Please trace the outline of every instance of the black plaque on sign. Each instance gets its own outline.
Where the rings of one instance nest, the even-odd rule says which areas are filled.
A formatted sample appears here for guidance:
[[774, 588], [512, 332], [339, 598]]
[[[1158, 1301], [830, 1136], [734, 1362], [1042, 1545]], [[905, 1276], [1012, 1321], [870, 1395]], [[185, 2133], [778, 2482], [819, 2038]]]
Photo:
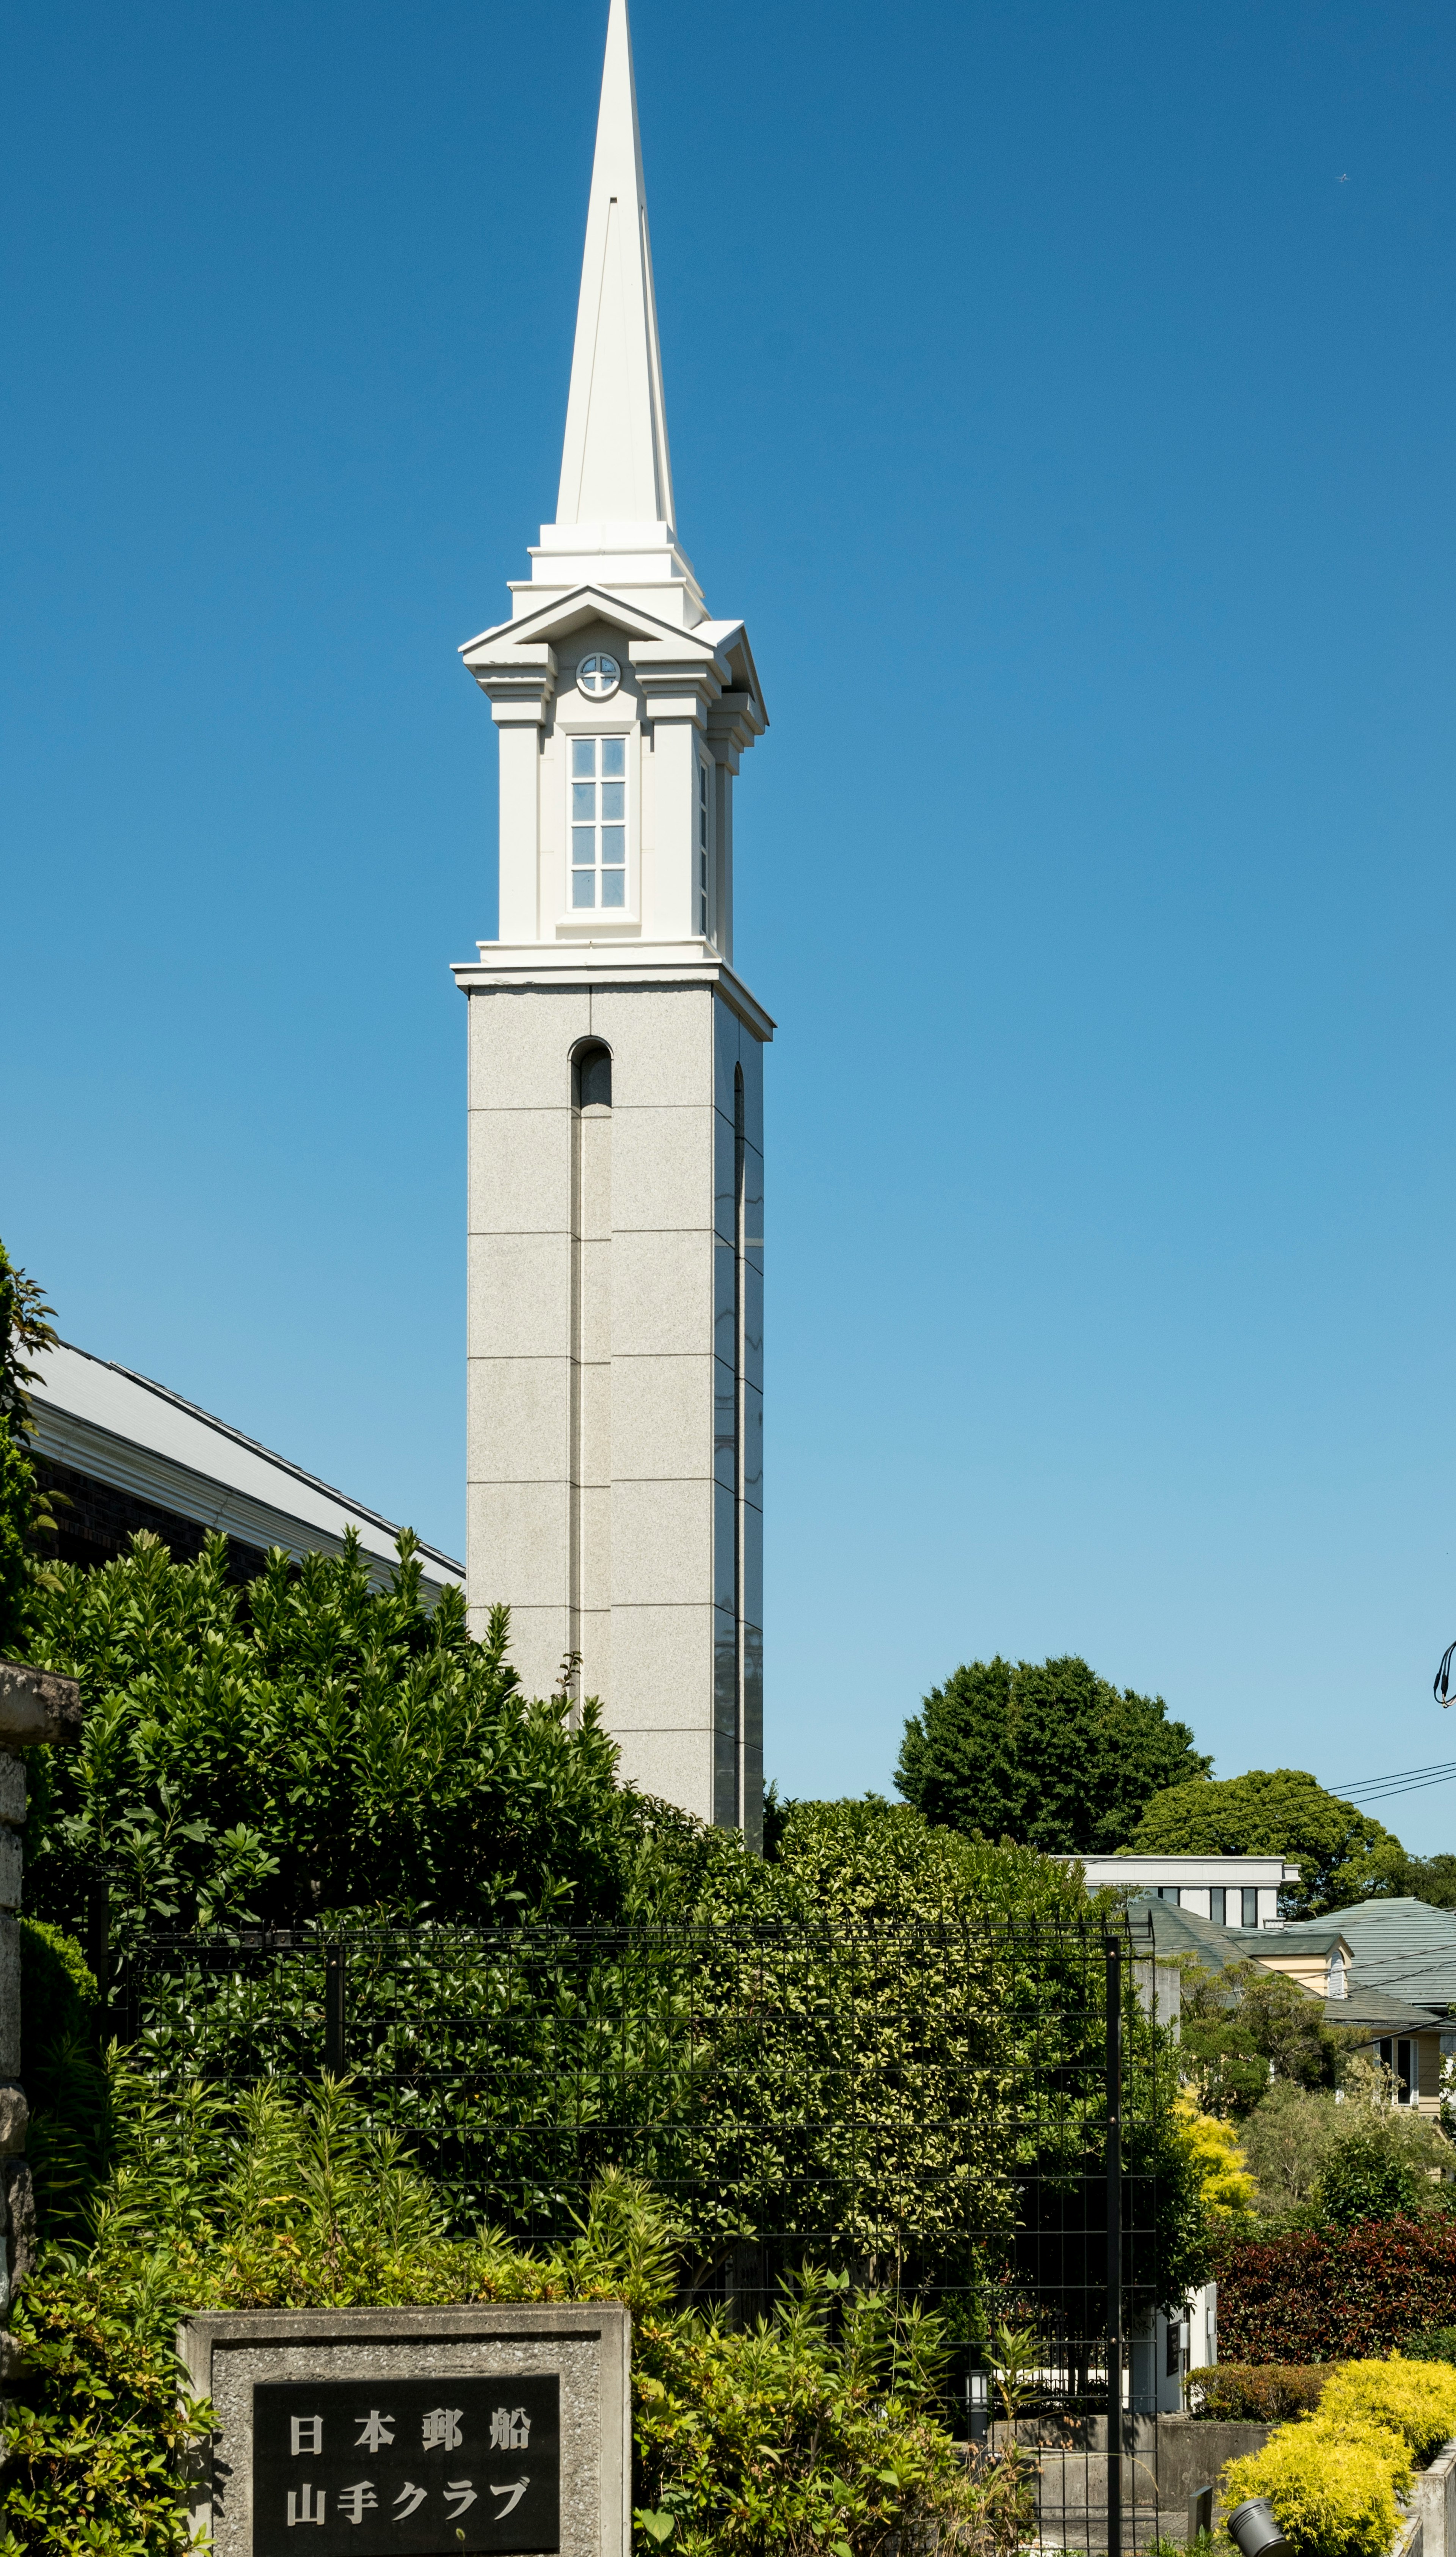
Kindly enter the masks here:
[[253, 2557], [472, 2557], [472, 2552], [556, 2552], [559, 2547], [560, 2460], [559, 2379], [555, 2376], [381, 2378], [255, 2384], [253, 2399]]

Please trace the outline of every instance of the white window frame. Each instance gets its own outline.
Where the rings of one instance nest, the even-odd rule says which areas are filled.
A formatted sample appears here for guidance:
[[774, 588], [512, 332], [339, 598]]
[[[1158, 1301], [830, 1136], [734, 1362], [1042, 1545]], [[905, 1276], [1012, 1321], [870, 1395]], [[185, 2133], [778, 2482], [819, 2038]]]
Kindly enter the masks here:
[[[564, 745], [562, 925], [567, 928], [597, 933], [638, 925], [638, 849], [637, 794], [639, 755], [635, 749], [636, 724], [608, 718], [581, 723], [559, 731]], [[625, 823], [624, 904], [620, 906], [574, 905], [574, 781], [575, 745], [590, 739], [597, 747], [597, 768], [593, 777], [600, 788], [599, 751], [602, 741], [622, 742]], [[602, 872], [599, 838], [601, 822], [599, 812], [596, 821], [597, 838], [594, 875], [598, 898]]]

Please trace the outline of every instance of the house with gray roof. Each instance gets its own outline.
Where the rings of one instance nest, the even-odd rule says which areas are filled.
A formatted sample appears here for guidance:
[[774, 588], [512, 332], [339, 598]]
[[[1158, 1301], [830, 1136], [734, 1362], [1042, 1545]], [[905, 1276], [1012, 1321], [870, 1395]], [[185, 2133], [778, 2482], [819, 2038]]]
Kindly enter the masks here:
[[[1145, 1895], [1128, 1903], [1128, 1916], [1151, 1924], [1158, 1965], [1188, 1958], [1217, 1973], [1247, 1959], [1282, 1972], [1319, 2000], [1327, 2023], [1365, 2029], [1368, 2055], [1392, 2073], [1396, 2101], [1434, 2115], [1439, 2110], [1441, 2061], [1456, 2049], [1456, 1915], [1413, 1901], [1378, 1901], [1276, 1929], [1225, 1928], [1170, 1900]], [[1450, 1979], [1450, 1997], [1423, 1994]]]

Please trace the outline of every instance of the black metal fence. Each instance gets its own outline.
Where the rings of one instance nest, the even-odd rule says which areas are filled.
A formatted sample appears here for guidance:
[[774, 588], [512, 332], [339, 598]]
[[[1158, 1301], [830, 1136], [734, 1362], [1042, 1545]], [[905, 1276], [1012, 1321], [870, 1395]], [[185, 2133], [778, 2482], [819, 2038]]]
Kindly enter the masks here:
[[473, 1930], [441, 1925], [149, 1937], [112, 1983], [113, 2023], [162, 2086], [200, 2077], [234, 2088], [270, 2076], [290, 2087], [344, 2074], [374, 2121], [401, 2131], [462, 2228], [483, 2220], [532, 2244], [571, 2235], [603, 2167], [628, 2168], [668, 2198], [687, 2236], [686, 2296], [739, 2315], [761, 2312], [793, 2263], [830, 2263], [937, 2306], [957, 2341], [950, 2412], [964, 2438], [986, 2442], [1003, 2421], [1039, 2447], [1042, 2542], [1116, 2552], [1181, 2533], [1156, 2499], [1154, 2425], [1165, 2330], [1159, 2172], [1170, 2094], [1168, 2049], [1151, 2016], [1152, 1942], [1121, 1923], [1070, 1930], [987, 1924], [971, 1928]]

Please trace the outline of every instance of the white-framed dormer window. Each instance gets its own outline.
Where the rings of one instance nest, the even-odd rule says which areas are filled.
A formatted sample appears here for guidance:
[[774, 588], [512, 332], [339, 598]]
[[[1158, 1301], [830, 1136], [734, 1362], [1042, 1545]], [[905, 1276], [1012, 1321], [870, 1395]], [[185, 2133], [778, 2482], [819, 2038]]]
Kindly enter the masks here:
[[698, 797], [696, 813], [696, 844], [700, 933], [706, 940], [710, 936], [709, 773], [707, 764], [700, 758], [698, 762]]
[[625, 911], [627, 899], [626, 739], [620, 736], [570, 738], [570, 900], [573, 913], [591, 910]]

